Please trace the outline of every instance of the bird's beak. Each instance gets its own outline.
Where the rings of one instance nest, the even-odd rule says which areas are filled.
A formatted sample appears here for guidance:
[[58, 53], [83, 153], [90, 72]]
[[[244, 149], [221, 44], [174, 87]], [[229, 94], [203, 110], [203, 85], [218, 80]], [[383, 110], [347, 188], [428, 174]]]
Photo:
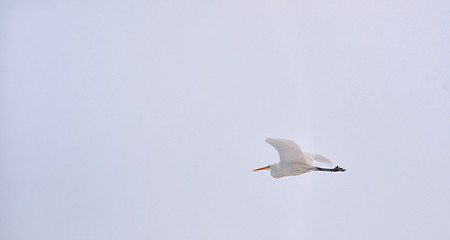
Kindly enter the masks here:
[[270, 168], [270, 164], [269, 166], [264, 167], [252, 170], [255, 171], [264, 170], [268, 170]]

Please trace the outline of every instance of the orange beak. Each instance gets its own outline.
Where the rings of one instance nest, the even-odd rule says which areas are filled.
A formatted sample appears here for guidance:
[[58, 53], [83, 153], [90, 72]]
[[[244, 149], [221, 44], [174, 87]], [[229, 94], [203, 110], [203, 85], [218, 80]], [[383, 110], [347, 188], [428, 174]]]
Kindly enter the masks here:
[[268, 169], [270, 168], [270, 164], [269, 166], [264, 167], [252, 170], [255, 171], [256, 171]]

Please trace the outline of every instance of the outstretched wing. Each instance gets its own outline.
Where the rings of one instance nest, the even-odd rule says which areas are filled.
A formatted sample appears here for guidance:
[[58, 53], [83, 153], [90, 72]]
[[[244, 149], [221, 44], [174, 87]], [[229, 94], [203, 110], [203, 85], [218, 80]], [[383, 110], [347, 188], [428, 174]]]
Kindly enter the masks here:
[[297, 144], [290, 140], [284, 139], [269, 138], [265, 140], [265, 141], [273, 146], [278, 152], [280, 156], [280, 162], [294, 162], [307, 163], [300, 149]]
[[332, 162], [325, 157], [321, 155], [313, 153], [311, 153], [303, 152], [304, 158], [305, 158], [307, 163], [311, 165], [312, 165], [313, 160], [321, 162], [327, 164], [331, 166], [333, 165]]

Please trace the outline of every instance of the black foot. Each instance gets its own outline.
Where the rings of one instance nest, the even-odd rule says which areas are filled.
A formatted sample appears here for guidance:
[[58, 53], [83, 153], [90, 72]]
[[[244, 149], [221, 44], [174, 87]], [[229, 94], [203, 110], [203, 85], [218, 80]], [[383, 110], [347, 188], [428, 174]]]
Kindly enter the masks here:
[[338, 166], [337, 166], [333, 169], [336, 171], [340, 171], [344, 172], [346, 170]]

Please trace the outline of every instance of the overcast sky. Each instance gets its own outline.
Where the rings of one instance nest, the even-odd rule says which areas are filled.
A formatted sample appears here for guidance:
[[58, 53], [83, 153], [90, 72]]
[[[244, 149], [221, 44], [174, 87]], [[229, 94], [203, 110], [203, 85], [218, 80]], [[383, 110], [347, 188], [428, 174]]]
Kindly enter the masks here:
[[[0, 238], [7, 240], [43, 239], [47, 240], [150, 239], [378, 239], [450, 239], [450, 50], [450, 2], [446, 1], [232, 1], [53, 1], [3, 0], [0, 4]], [[274, 180], [267, 171], [255, 172], [250, 170], [279, 161], [277, 151], [264, 141], [268, 136], [295, 140], [303, 151], [320, 153], [348, 171], [341, 173], [317, 172]]]

